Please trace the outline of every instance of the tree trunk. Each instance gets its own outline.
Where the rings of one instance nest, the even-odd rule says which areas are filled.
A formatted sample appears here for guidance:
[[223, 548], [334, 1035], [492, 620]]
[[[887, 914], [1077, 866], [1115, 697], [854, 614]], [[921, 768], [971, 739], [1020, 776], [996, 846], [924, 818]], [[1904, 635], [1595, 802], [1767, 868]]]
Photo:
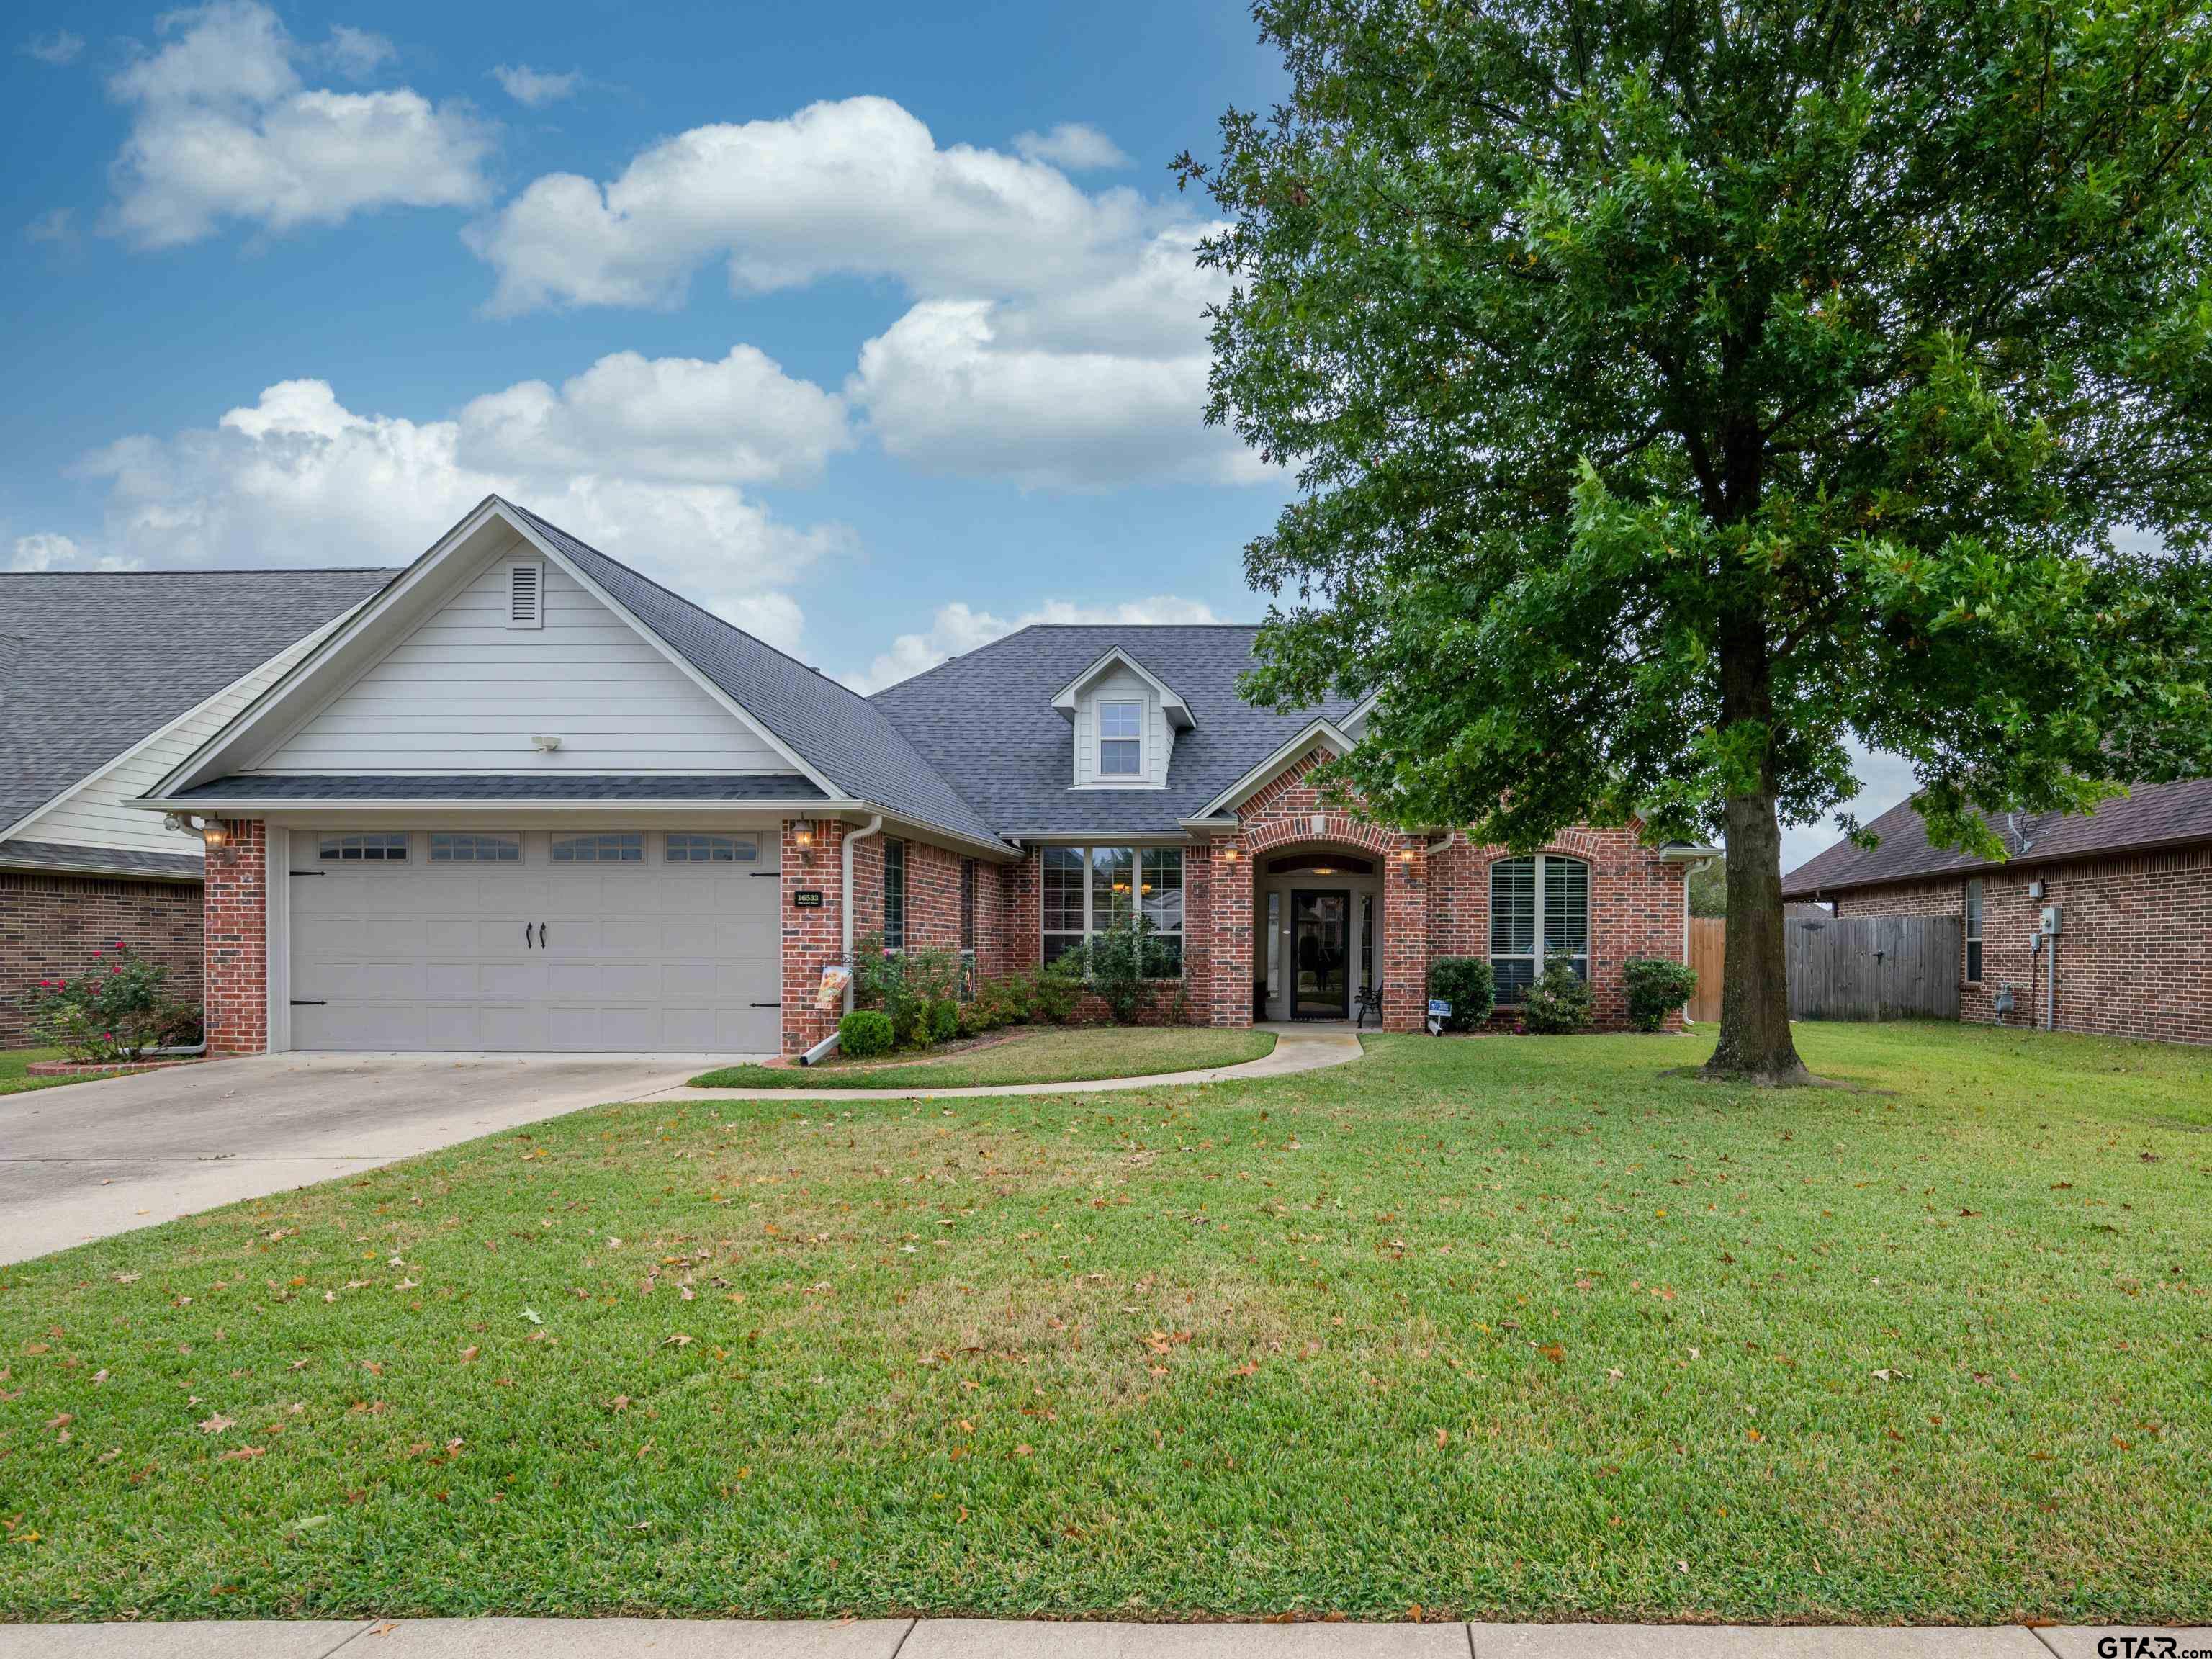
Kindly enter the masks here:
[[1805, 1084], [1810, 1076], [1796, 1052], [1790, 1027], [1781, 888], [1780, 837], [1772, 762], [1774, 739], [1771, 658], [1763, 620], [1754, 607], [1744, 606], [1725, 620], [1719, 642], [1723, 730], [1756, 736], [1759, 754], [1756, 787], [1748, 793], [1730, 792], [1725, 803], [1727, 910], [1721, 1030], [1717, 1048], [1705, 1069], [1708, 1078], [1768, 1085]]
[[1717, 1079], [1775, 1085], [1807, 1083], [1810, 1076], [1796, 1051], [1789, 1022], [1780, 864], [1780, 836], [1773, 794], [1730, 795], [1726, 803], [1727, 919], [1720, 1037], [1705, 1074]]

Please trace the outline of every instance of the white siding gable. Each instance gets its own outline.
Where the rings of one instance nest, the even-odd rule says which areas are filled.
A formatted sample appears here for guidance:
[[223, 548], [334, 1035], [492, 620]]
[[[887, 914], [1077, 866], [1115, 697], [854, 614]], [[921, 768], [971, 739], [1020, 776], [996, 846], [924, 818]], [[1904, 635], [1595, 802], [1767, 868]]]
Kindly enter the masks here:
[[197, 857], [203, 848], [197, 837], [163, 828], [161, 814], [125, 804], [151, 789], [284, 673], [336, 625], [335, 620], [257, 668], [41, 808], [12, 834], [17, 840]]
[[[1164, 788], [1174, 735], [1158, 694], [1145, 680], [1117, 665], [1085, 688], [1075, 701], [1073, 784], [1079, 787], [1114, 788]], [[1102, 777], [1099, 772], [1099, 703], [1133, 702], [1143, 706], [1141, 769], [1139, 775]]]
[[[253, 769], [274, 773], [400, 775], [577, 773], [783, 773], [793, 766], [613, 611], [550, 560], [539, 562], [544, 578], [542, 627], [510, 627], [509, 564], [538, 556], [517, 539], [382, 658], [282, 741]], [[559, 750], [544, 754], [532, 743], [537, 733], [560, 738]]]

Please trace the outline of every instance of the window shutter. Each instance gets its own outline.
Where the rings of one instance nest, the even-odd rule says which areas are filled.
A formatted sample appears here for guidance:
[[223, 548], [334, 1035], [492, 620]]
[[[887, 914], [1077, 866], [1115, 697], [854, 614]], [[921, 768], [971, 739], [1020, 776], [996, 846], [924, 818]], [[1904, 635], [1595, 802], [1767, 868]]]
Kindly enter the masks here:
[[541, 629], [544, 623], [544, 585], [542, 564], [533, 562], [512, 563], [508, 568], [509, 584], [507, 626], [511, 629]]

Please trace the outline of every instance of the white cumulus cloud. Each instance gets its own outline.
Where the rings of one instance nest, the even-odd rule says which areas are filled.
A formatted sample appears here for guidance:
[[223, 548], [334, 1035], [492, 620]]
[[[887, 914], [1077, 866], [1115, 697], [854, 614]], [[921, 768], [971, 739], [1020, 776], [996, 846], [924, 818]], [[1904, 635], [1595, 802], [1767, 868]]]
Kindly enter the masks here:
[[273, 11], [256, 0], [217, 0], [214, 4], [166, 15], [156, 22], [159, 47], [141, 52], [108, 82], [112, 96], [134, 110], [131, 130], [112, 168], [114, 229], [141, 247], [170, 246], [205, 238], [227, 219], [245, 220], [279, 232], [393, 205], [471, 207], [487, 197], [481, 166], [491, 145], [489, 131], [463, 106], [434, 104], [410, 88], [346, 94], [304, 85], [298, 64], [321, 55], [350, 75], [368, 73], [391, 51], [380, 37], [341, 29], [317, 52], [294, 41]]
[[[118, 562], [174, 566], [406, 563], [488, 494], [499, 493], [526, 505], [743, 628], [787, 649], [799, 645], [804, 617], [788, 589], [817, 560], [852, 550], [853, 532], [836, 523], [799, 527], [781, 522], [732, 483], [575, 466], [565, 453], [535, 458], [495, 453], [470, 416], [430, 420], [353, 411], [323, 380], [301, 379], [269, 386], [254, 404], [229, 410], [211, 427], [124, 439], [85, 459], [78, 473], [107, 482], [104, 529], [96, 544], [56, 536], [18, 538], [15, 559], [44, 559], [43, 568]], [[554, 399], [567, 419], [566, 387]]]
[[866, 670], [842, 676], [847, 684], [870, 694], [1025, 627], [1042, 623], [1136, 626], [1139, 625], [1218, 623], [1224, 621], [1204, 603], [1173, 596], [1157, 596], [1109, 605], [1092, 605], [1053, 599], [1012, 620], [956, 602], [938, 607], [928, 631], [897, 635], [890, 650], [875, 657]]
[[76, 542], [64, 534], [40, 532], [15, 538], [9, 569], [15, 572], [40, 572], [52, 569], [82, 568], [87, 563], [83, 551]]
[[718, 362], [675, 357], [647, 359], [632, 351], [609, 355], [557, 388], [535, 380], [473, 399], [459, 415], [463, 459], [485, 465], [621, 473], [644, 478], [752, 483], [805, 481], [818, 472], [830, 453], [851, 447], [851, 434], [843, 400], [810, 382], [792, 379], [757, 348], [740, 344]]
[[494, 309], [508, 313], [553, 304], [648, 306], [673, 302], [700, 264], [721, 258], [737, 291], [769, 291], [839, 274], [891, 276], [925, 294], [1032, 291], [1060, 283], [1087, 280], [1124, 252], [1161, 213], [1131, 191], [1086, 193], [1052, 166], [964, 144], [939, 149], [927, 126], [895, 102], [878, 96], [814, 104], [787, 118], [697, 127], [653, 145], [605, 185], [570, 173], [544, 175], [468, 235], [471, 246], [499, 275]]
[[510, 97], [532, 109], [572, 96], [582, 84], [583, 77], [580, 72], [555, 73], [538, 70], [526, 64], [514, 65], [500, 64], [489, 72]]
[[1131, 158], [1102, 131], [1082, 123], [1060, 123], [1046, 132], [1025, 131], [1017, 135], [1013, 142], [1016, 151], [1027, 159], [1049, 163], [1070, 171], [1125, 168], [1132, 165]]

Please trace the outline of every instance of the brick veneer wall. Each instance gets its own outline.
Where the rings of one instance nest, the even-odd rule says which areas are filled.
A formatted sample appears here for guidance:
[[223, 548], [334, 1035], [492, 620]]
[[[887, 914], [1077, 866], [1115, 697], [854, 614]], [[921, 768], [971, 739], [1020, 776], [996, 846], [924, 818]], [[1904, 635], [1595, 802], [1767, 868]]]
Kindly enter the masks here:
[[[2198, 846], [2040, 865], [2019, 863], [1977, 873], [1984, 883], [1984, 973], [1978, 984], [1965, 981], [1965, 962], [1960, 963], [1961, 1021], [2027, 1027], [2043, 1024], [2045, 964], [2033, 957], [2026, 943], [2046, 904], [2064, 908], [2057, 949], [2056, 1027], [2061, 1030], [2212, 1044], [2212, 846]], [[1966, 874], [1826, 893], [1842, 916], [1964, 915]], [[1995, 993], [2008, 983], [2014, 992], [2014, 1012], [2001, 1018], [1995, 1012]], [[2031, 879], [2047, 884], [2043, 899], [2027, 896]]]
[[167, 968], [167, 991], [179, 1000], [198, 1003], [202, 998], [202, 894], [197, 882], [155, 882], [33, 872], [0, 871], [0, 1048], [21, 1046], [28, 1041], [21, 996], [41, 979], [68, 979], [91, 965], [93, 949], [124, 941], [131, 954]]
[[[781, 1046], [784, 1053], [803, 1052], [833, 1032], [842, 1012], [842, 1003], [825, 1012], [816, 1012], [814, 1003], [823, 967], [843, 960], [842, 846], [848, 827], [826, 818], [817, 823], [812, 844], [799, 843], [797, 819], [782, 822], [780, 854], [781, 878], [779, 885], [782, 987]], [[799, 908], [793, 896], [801, 890], [818, 890], [823, 896], [820, 908]], [[855, 848], [856, 859], [865, 842]]]
[[230, 845], [205, 849], [203, 918], [204, 1001], [210, 1052], [241, 1054], [263, 1053], [267, 1049], [267, 884], [265, 825], [258, 819], [233, 823]]

